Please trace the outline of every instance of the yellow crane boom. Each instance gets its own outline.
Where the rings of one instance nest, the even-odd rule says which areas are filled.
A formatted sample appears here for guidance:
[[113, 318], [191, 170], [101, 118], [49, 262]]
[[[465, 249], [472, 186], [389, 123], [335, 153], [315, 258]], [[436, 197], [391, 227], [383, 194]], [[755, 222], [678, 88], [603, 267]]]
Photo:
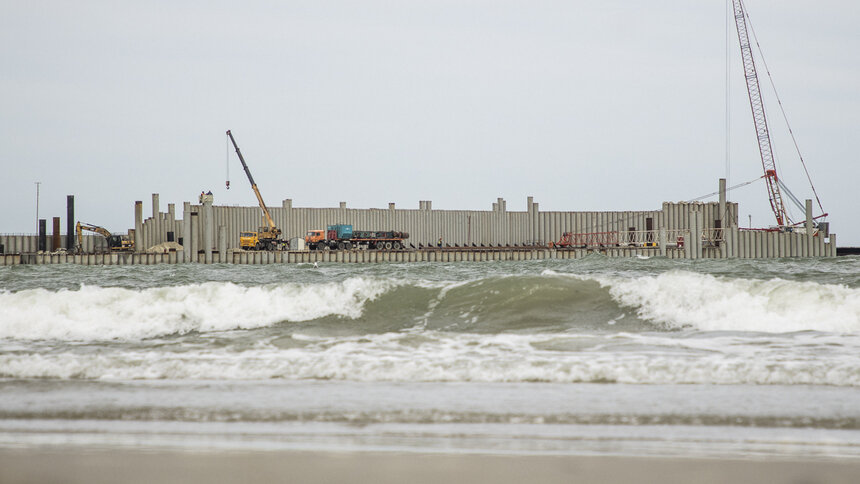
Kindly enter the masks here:
[[[245, 172], [264, 215], [267, 227], [261, 227], [256, 237], [248, 238], [247, 247], [245, 242], [242, 243], [243, 248], [267, 249], [271, 250], [276, 248], [282, 242], [278, 240], [281, 234], [281, 230], [277, 228], [254, 180], [239, 148], [230, 130], [227, 130], [226, 133], [233, 145]], [[259, 239], [252, 244], [249, 241], [255, 238]]]

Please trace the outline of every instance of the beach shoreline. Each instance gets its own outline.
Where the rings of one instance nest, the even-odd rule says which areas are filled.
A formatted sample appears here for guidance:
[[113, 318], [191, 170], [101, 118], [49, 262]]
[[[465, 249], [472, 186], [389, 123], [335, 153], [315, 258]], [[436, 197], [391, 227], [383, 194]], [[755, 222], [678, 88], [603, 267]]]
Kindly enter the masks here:
[[64, 482], [69, 484], [84, 483], [193, 483], [286, 482], [415, 483], [503, 483], [537, 482], [544, 483], [579, 482], [624, 483], [659, 482], [666, 484], [695, 482], [700, 483], [853, 483], [860, 474], [860, 460], [830, 460], [776, 459], [758, 460], [661, 457], [509, 455], [375, 452], [349, 452], [289, 451], [243, 452], [145, 451], [74, 448], [49, 448], [45, 449], [0, 449], [0, 482], [6, 484]]

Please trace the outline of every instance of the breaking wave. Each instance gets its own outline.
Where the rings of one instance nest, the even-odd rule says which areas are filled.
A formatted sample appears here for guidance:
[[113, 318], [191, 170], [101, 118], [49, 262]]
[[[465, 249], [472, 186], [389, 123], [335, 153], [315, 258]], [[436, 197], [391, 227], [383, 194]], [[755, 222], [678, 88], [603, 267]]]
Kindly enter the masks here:
[[306, 321], [333, 315], [351, 318], [360, 316], [364, 303], [377, 297], [396, 284], [392, 281], [373, 281], [356, 276], [342, 282], [311, 285], [292, 284], [246, 287], [230, 283], [212, 282], [182, 286], [144, 289], [107, 288], [84, 286], [77, 290], [48, 291], [43, 289], [26, 290], [14, 293], [0, 293], [0, 337], [30, 340], [50, 339], [75, 341], [124, 339], [131, 340], [178, 334], [267, 327], [283, 321]]
[[511, 332], [566, 332], [578, 330], [623, 331], [629, 332], [675, 330], [780, 333], [814, 331], [846, 334], [860, 332], [860, 289], [837, 285], [776, 279], [764, 280], [719, 277], [683, 271], [636, 277], [586, 276], [546, 271], [539, 275], [485, 277], [469, 281], [438, 283], [374, 277], [351, 277], [339, 282], [315, 283], [286, 283], [246, 287], [225, 281], [180, 286], [137, 289], [84, 286], [77, 290], [28, 289], [16, 292], [0, 292], [0, 339], [81, 341], [134, 340], [185, 334], [275, 327], [282, 323], [355, 334], [429, 330], [463, 333], [493, 334]]
[[808, 330], [839, 333], [854, 333], [860, 331], [860, 289], [845, 286], [773, 279], [767, 280], [718, 278], [712, 275], [678, 271], [626, 280], [622, 279], [601, 280], [614, 299], [623, 305], [635, 308], [639, 317], [671, 328], [688, 328], [703, 331], [745, 331], [778, 333], [804, 331]]

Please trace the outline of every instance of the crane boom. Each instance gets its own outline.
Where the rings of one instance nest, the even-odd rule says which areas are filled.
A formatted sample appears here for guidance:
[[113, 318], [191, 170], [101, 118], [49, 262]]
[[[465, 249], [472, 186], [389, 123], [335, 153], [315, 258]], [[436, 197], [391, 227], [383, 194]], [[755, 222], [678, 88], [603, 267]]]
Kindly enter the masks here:
[[229, 137], [234, 147], [249, 181], [258, 201], [259, 205], [263, 211], [268, 227], [268, 232], [279, 232], [276, 227], [268, 209], [252, 176], [241, 152], [230, 130], [227, 130], [226, 133]]
[[736, 25], [744, 68], [745, 79], [756, 131], [757, 139], [771, 206], [776, 219], [777, 225], [781, 227], [787, 224], [788, 220], [780, 191], [772, 146], [763, 103], [761, 96], [760, 87], [747, 26], [747, 19], [742, 0], [732, 0]]

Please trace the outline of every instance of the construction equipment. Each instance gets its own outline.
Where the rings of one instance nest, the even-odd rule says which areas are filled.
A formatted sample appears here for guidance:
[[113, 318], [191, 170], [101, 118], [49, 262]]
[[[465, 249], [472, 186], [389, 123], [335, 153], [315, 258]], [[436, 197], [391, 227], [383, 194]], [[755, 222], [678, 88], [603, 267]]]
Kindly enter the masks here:
[[113, 252], [129, 252], [134, 250], [134, 242], [132, 237], [120, 235], [114, 235], [106, 229], [100, 226], [89, 224], [83, 224], [79, 221], [76, 225], [77, 244], [75, 249], [79, 254], [83, 249], [83, 230], [97, 233], [105, 237], [109, 250]]
[[[793, 226], [808, 223], [814, 226], [818, 225], [817, 219], [826, 217], [827, 213], [803, 222], [792, 223], [786, 210], [781, 191], [785, 191], [789, 200], [802, 210], [806, 209], [778, 176], [770, 133], [761, 94], [760, 85], [749, 32], [755, 36], [742, 0], [732, 0], [735, 22], [741, 53], [747, 90], [752, 114], [771, 207], [778, 226], [773, 230], [784, 231], [794, 231]], [[787, 126], [793, 140], [799, 157], [819, 206], [823, 213], [823, 209], [790, 126]], [[782, 104], [774, 86], [774, 91], [781, 110]], [[771, 76], [763, 57], [762, 58], [766, 73]], [[783, 116], [788, 125], [788, 121], [783, 109]]]
[[747, 90], [756, 131], [757, 139], [771, 206], [779, 227], [786, 225], [787, 220], [785, 208], [779, 188], [779, 182], [773, 152], [772, 144], [760, 90], [760, 86], [748, 31], [746, 14], [741, 0], [733, 0], [733, 8], [742, 57]]
[[352, 225], [344, 224], [328, 225], [327, 230], [309, 230], [305, 238], [306, 246], [312, 250], [325, 250], [332, 249], [349, 250], [354, 248], [361, 249], [390, 250], [400, 250], [404, 248], [404, 239], [409, 238], [409, 234], [404, 232], [390, 231], [354, 231]]
[[251, 185], [253, 191], [263, 212], [267, 226], [260, 226], [257, 232], [249, 231], [240, 232], [240, 245], [242, 249], [249, 250], [282, 250], [287, 242], [280, 239], [281, 234], [281, 230], [277, 228], [244, 159], [242, 154], [230, 130], [227, 130], [226, 133], [233, 145]]

